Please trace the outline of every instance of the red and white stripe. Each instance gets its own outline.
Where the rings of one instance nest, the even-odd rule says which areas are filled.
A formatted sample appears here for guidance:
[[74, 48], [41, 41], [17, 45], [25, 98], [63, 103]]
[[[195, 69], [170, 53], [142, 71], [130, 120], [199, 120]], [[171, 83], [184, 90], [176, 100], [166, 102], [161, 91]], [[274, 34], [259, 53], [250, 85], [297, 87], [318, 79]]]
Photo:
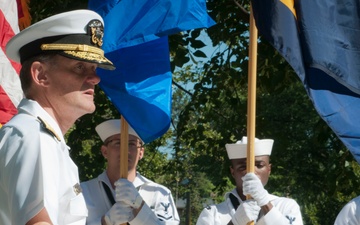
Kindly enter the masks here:
[[19, 32], [17, 4], [16, 0], [0, 0], [0, 42], [1, 46], [0, 53], [0, 124], [6, 123], [13, 115], [17, 113], [17, 109], [16, 108], [23, 97], [23, 93], [21, 89], [20, 81], [19, 77], [19, 73], [21, 66], [20, 64], [9, 60], [5, 54], [5, 50], [6, 44], [12, 36]]

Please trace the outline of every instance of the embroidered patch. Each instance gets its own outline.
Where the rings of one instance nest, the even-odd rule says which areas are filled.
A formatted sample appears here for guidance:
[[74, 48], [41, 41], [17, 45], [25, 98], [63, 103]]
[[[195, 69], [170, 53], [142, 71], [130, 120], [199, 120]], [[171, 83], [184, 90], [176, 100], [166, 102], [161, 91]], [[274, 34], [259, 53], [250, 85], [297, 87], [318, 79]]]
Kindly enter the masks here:
[[167, 216], [168, 217], [158, 214], [157, 215], [157, 216], [161, 221], [168, 220], [172, 219], [172, 216], [171, 215]]
[[290, 223], [288, 224], [293, 224], [293, 223], [296, 219], [296, 217], [291, 217], [288, 215], [286, 215], [286, 217], [289, 221]]
[[164, 208], [164, 210], [166, 214], [168, 213], [168, 209], [170, 205], [170, 203], [166, 203], [168, 204], [162, 202], [160, 203]]

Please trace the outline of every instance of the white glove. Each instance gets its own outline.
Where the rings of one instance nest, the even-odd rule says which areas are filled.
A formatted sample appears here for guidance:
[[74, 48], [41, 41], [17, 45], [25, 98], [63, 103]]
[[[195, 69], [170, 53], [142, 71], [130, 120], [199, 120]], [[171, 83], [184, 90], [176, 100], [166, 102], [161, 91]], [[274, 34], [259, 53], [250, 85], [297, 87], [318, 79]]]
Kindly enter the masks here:
[[117, 225], [126, 223], [134, 218], [133, 211], [133, 209], [127, 205], [122, 202], [116, 202], [105, 215], [105, 217], [104, 218], [107, 225]]
[[143, 200], [139, 193], [135, 187], [131, 182], [126, 179], [123, 178], [118, 180], [115, 183], [116, 189], [115, 187], [116, 197], [116, 202], [122, 202], [135, 209], [137, 209], [140, 207]]
[[233, 217], [232, 216], [232, 221], [234, 225], [246, 225], [251, 221], [256, 221], [258, 217], [260, 209], [262, 209], [256, 204], [258, 203], [254, 200], [246, 200], [248, 201], [244, 201], [237, 209]]
[[252, 198], [256, 200], [259, 206], [263, 206], [269, 203], [270, 201], [270, 197], [267, 191], [265, 190], [261, 181], [254, 173], [248, 173], [242, 178], [243, 182], [243, 194], [246, 195], [250, 195]]

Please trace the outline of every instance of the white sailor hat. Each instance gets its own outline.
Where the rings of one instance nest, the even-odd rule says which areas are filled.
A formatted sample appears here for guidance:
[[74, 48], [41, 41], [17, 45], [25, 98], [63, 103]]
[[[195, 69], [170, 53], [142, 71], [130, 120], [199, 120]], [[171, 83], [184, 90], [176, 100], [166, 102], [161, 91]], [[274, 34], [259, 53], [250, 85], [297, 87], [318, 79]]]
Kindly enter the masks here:
[[112, 62], [104, 56], [104, 52], [101, 48], [103, 41], [104, 30], [103, 19], [96, 12], [89, 10], [74, 10], [49, 17], [30, 26], [23, 30], [12, 38], [6, 45], [6, 55], [14, 61], [23, 63], [26, 60], [36, 55], [46, 52], [55, 52], [69, 58], [98, 64], [100, 68], [113, 70], [115, 68]]
[[[247, 137], [245, 136], [239, 141], [238, 141], [234, 144], [227, 144], [225, 145], [229, 159], [232, 159], [247, 158]], [[274, 140], [270, 139], [262, 139], [262, 140], [255, 138], [254, 143], [254, 152], [255, 156], [269, 155], [270, 157], [271, 153]]]
[[[113, 119], [102, 122], [101, 124], [97, 125], [95, 129], [98, 134], [104, 143], [107, 138], [116, 134], [120, 134], [121, 132], [121, 123], [120, 119]], [[129, 135], [133, 135], [137, 137], [142, 141], [138, 134], [137, 134], [133, 128], [129, 125], [128, 128], [128, 133]]]

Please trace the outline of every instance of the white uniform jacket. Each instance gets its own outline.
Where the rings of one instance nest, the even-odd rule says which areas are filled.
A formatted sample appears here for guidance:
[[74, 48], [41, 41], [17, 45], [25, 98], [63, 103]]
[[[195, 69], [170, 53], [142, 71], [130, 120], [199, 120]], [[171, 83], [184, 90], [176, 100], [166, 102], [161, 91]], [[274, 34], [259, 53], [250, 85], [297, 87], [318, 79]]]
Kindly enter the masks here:
[[[139, 190], [139, 192], [146, 204], [142, 208], [138, 214], [130, 223], [132, 225], [150, 225], [157, 224], [178, 225], [180, 221], [179, 217], [173, 198], [169, 189], [146, 178], [137, 173], [137, 175], [133, 183], [135, 187]], [[104, 188], [103, 181], [109, 188], [114, 198], [115, 194], [115, 191], [110, 183], [105, 171], [96, 178], [81, 183], [82, 188], [89, 213], [86, 225], [101, 225], [101, 218], [112, 206]]]
[[14, 117], [0, 129], [0, 225], [17, 225], [24, 224], [38, 213], [41, 209], [45, 207], [54, 225], [84, 225], [86, 220], [87, 212], [85, 201], [81, 191], [78, 173], [78, 169], [69, 156], [69, 147], [66, 145], [60, 129], [58, 125], [55, 121], [37, 102], [27, 99], [23, 99], [20, 103], [18, 109], [18, 114]]
[[334, 225], [359, 225], [360, 223], [360, 196], [357, 197], [353, 199], [345, 205], [337, 216], [336, 220]]
[[[255, 224], [260, 225], [303, 225], [303, 223], [300, 208], [296, 201], [292, 199], [270, 195], [273, 207], [265, 216], [261, 216]], [[196, 225], [226, 225], [229, 223], [236, 211], [229, 197], [230, 194], [233, 194], [238, 200], [241, 205], [242, 201], [237, 193], [236, 189], [234, 189], [230, 192], [226, 193], [225, 197], [225, 201], [219, 204], [209, 206], [203, 209], [197, 221]]]

